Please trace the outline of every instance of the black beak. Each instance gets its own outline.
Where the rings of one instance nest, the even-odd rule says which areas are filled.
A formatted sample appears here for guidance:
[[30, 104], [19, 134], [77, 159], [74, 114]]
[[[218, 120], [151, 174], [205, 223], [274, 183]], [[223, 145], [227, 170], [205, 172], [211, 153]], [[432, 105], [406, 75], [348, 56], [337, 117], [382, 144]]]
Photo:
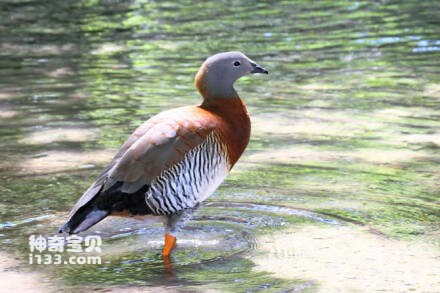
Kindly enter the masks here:
[[269, 73], [266, 69], [255, 63], [251, 63], [253, 68], [251, 72], [253, 74], [260, 73], [264, 74], [268, 74]]

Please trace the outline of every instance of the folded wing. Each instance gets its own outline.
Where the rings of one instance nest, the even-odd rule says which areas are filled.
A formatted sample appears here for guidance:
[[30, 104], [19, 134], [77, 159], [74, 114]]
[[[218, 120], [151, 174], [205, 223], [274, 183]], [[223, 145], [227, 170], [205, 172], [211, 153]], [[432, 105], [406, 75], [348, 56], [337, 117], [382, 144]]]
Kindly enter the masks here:
[[160, 175], [165, 171], [179, 165], [186, 158], [188, 153], [202, 144], [221, 122], [215, 115], [198, 107], [184, 107], [160, 113], [150, 119], [142, 125], [131, 135], [118, 152], [110, 164], [100, 175], [78, 201], [70, 213], [68, 223], [80, 209], [84, 210], [85, 206], [94, 201], [102, 194], [118, 185], [123, 194], [131, 194], [152, 183], [154, 179], [156, 182]]

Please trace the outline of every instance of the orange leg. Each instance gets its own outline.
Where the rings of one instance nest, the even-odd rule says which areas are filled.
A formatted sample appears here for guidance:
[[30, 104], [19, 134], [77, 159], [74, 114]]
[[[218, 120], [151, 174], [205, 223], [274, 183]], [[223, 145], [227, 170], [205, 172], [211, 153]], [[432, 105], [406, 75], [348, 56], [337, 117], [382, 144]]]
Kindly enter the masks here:
[[176, 244], [176, 237], [173, 236], [169, 234], [165, 234], [165, 241], [163, 249], [162, 256], [169, 256], [171, 252], [174, 248]]

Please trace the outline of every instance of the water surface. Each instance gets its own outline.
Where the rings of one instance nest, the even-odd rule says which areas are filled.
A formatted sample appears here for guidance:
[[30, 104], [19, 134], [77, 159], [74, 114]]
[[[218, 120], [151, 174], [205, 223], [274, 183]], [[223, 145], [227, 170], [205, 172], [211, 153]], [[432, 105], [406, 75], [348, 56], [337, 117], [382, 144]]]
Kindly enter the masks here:
[[[44, 275], [25, 279], [54, 290], [65, 286], [85, 290], [162, 290], [281, 291], [331, 292], [336, 291], [412, 291], [435, 292], [439, 287], [440, 211], [439, 207], [440, 95], [440, 3], [435, 1], [218, 1], [211, 3], [196, 1], [47, 1], [3, 0], [0, 5], [0, 241], [6, 256], [3, 278], [11, 280], [13, 272]], [[211, 54], [230, 50], [242, 51], [270, 71], [270, 76], [243, 77], [235, 86], [249, 107], [253, 124], [250, 146], [226, 181], [198, 212], [181, 237], [170, 267], [164, 266], [160, 257], [161, 226], [120, 219], [109, 219], [88, 231], [102, 235], [104, 264], [97, 266], [26, 266], [29, 234], [52, 235], [67, 216], [68, 211], [135, 127], [159, 111], [179, 106], [200, 103], [200, 98], [193, 85], [193, 78], [203, 60]]]

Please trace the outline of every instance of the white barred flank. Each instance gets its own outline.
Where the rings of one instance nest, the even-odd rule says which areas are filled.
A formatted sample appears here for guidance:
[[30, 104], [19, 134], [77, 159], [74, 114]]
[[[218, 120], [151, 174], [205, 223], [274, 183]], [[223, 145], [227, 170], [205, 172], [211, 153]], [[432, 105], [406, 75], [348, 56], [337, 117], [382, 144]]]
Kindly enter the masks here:
[[155, 215], [167, 215], [175, 213], [188, 208], [193, 208], [212, 194], [222, 182], [229, 173], [230, 165], [227, 158], [226, 148], [215, 134], [211, 133], [204, 142], [193, 149], [186, 154], [183, 160], [169, 169], [164, 171], [156, 178], [152, 181], [151, 186], [146, 193], [146, 203]]

